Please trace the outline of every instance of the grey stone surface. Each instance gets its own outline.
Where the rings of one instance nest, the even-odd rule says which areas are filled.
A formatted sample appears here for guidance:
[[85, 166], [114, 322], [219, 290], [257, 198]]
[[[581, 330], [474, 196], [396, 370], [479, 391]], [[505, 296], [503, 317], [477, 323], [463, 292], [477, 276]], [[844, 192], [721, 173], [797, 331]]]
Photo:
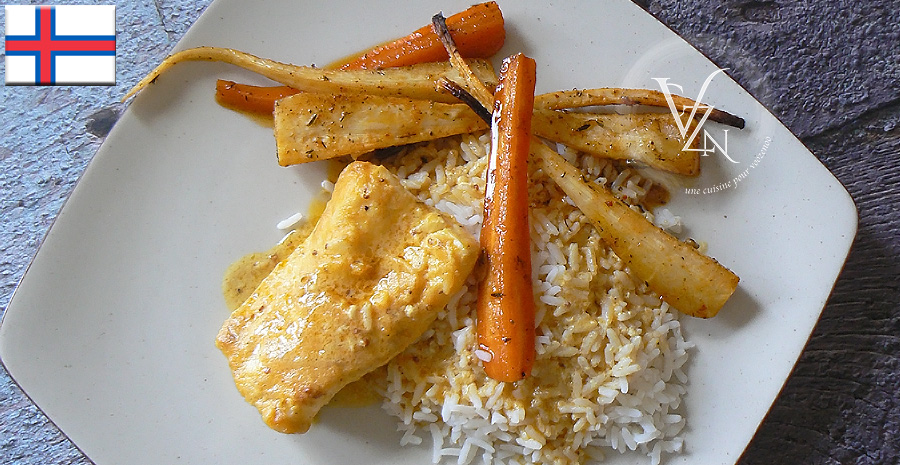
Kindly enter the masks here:
[[[859, 232], [849, 259], [817, 327], [792, 376], [740, 462], [744, 464], [887, 464], [900, 463], [900, 259], [900, 40], [900, 2], [889, 0], [866, 2], [833, 1], [640, 1], [641, 5], [724, 68], [786, 124], [847, 187], [859, 207]], [[118, 85], [110, 87], [0, 87], [0, 308], [5, 309], [15, 286], [74, 184], [122, 109], [117, 98], [168, 51], [207, 5], [209, 0], [159, 0], [148, 2], [117, 1]], [[23, 395], [4, 371], [0, 369], [0, 462], [28, 465], [90, 463]], [[94, 2], [54, 1], [58, 4]]]
[[[80, 87], [70, 86], [48, 87], [0, 87], [0, 243], [0, 308], [6, 309], [15, 287], [67, 197], [123, 108], [118, 101], [125, 92], [156, 63], [161, 60], [205, 8], [210, 1], [158, 0], [154, 2], [117, 1], [117, 85], [106, 87]], [[0, 464], [84, 464], [91, 463], [46, 418], [15, 385], [5, 370], [0, 369]], [[69, 1], [37, 2], [32, 0], [21, 4], [96, 4], [96, 1]], [[0, 59], [0, 72], [5, 73], [5, 65]], [[0, 28], [5, 28], [5, 14]]]

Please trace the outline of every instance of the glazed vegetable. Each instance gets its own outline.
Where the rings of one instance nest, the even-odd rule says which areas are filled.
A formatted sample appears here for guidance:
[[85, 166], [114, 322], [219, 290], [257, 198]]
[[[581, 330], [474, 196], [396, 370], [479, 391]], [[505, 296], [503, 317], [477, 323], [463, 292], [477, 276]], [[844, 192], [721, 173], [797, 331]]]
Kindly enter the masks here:
[[[373, 49], [357, 57], [353, 57], [346, 61], [333, 64], [331, 68], [350, 69], [377, 69], [412, 65], [421, 63], [442, 61], [447, 59], [447, 53], [430, 26], [426, 26], [407, 36]], [[501, 48], [505, 39], [505, 32], [502, 14], [495, 1], [476, 5], [447, 19], [447, 24], [464, 58], [489, 58]], [[262, 114], [271, 114], [277, 99], [299, 92], [288, 86], [257, 86], [234, 83], [230, 81], [218, 80], [217, 85], [217, 100], [224, 105], [236, 110]]]
[[[631, 114], [599, 113], [573, 113], [544, 109], [535, 109], [533, 128], [534, 134], [600, 158], [638, 161], [653, 168], [682, 175], [695, 176], [700, 173], [700, 151], [683, 150], [685, 143], [671, 114], [661, 113], [635, 113]], [[699, 138], [695, 138], [691, 148], [699, 146]]]
[[[446, 77], [445, 80], [452, 82], [458, 87], [466, 90], [486, 108], [490, 108], [494, 100], [494, 87], [486, 85], [474, 72], [467, 64], [460, 52], [442, 14], [438, 13], [432, 17], [432, 26], [435, 33], [449, 56], [449, 61], [456, 70], [460, 73], [465, 86], [461, 86], [452, 79]], [[447, 89], [447, 85], [441, 85], [442, 88]]]
[[[456, 99], [435, 88], [435, 81], [443, 76], [459, 79], [459, 74], [447, 63], [427, 63], [405, 67], [380, 70], [325, 70], [311, 67], [291, 65], [257, 57], [237, 50], [213, 47], [200, 47], [182, 51], [169, 56], [156, 68], [138, 83], [122, 100], [126, 100], [153, 82], [174, 65], [187, 61], [212, 61], [229, 63], [260, 74], [268, 78], [301, 91], [329, 93], [361, 93], [388, 96], [398, 96], [455, 103]], [[496, 76], [489, 62], [475, 58], [470, 64], [481, 79], [496, 83]]]
[[[608, 88], [599, 88], [595, 89], [579, 89], [555, 92], [540, 95], [535, 98], [535, 108], [555, 110], [608, 105], [642, 105], [668, 108], [669, 105], [664, 94], [658, 91], [643, 89]], [[743, 129], [746, 121], [739, 117], [718, 109], [712, 109], [707, 119]], [[687, 98], [676, 95], [672, 95], [673, 102], [679, 111], [685, 111], [695, 106], [700, 106], [696, 117], [700, 118], [705, 111], [706, 106]]]
[[[575, 204], [591, 221], [606, 244], [628, 264], [635, 276], [645, 282], [651, 290], [659, 294], [668, 303], [683, 313], [700, 318], [714, 317], [736, 289], [739, 279], [733, 272], [652, 224], [641, 214], [633, 210], [602, 185], [590, 185], [585, 182], [580, 171], [532, 134], [530, 143], [532, 155], [540, 160], [543, 171], [568, 195]], [[470, 105], [475, 105], [480, 100], [475, 97], [460, 99]], [[461, 69], [463, 75], [472, 74]]]
[[[446, 19], [446, 23], [463, 57], [470, 58], [488, 58], [494, 55], [503, 45], [505, 38], [504, 21], [499, 7], [494, 1], [475, 5]], [[425, 26], [406, 36], [384, 45], [377, 47], [342, 65], [340, 69], [376, 69], [447, 60], [448, 55], [431, 26]]]
[[216, 100], [222, 105], [235, 110], [265, 115], [271, 115], [274, 109], [274, 105], [277, 100], [300, 92], [288, 86], [257, 86], [236, 83], [232, 81], [218, 79], [216, 86]]
[[[488, 126], [466, 104], [445, 104], [422, 100], [370, 96], [304, 93], [284, 98], [275, 114], [275, 132], [280, 164], [287, 165], [343, 156], [356, 156], [375, 149], [431, 140], [453, 135], [485, 130]], [[699, 152], [682, 151], [683, 144], [670, 114], [583, 114], [534, 109], [532, 126], [534, 134], [601, 158], [637, 160], [650, 167], [683, 175], [699, 174]], [[464, 98], [470, 94], [455, 94]]]
[[[455, 82], [445, 78], [441, 78], [437, 84], [464, 104], [473, 110], [473, 112], [489, 126], [492, 121], [492, 114], [478, 99]], [[491, 100], [494, 98], [491, 95]]]
[[488, 162], [485, 192], [484, 219], [480, 238], [488, 272], [479, 287], [476, 306], [477, 318], [476, 329], [480, 349], [489, 355], [483, 360], [486, 374], [500, 381], [512, 382], [523, 378], [530, 374], [535, 355], [535, 331], [534, 296], [532, 291], [530, 230], [528, 220], [528, 163], [535, 80], [535, 61], [520, 54], [505, 59], [501, 69], [501, 82], [496, 93], [493, 117], [491, 154]]
[[[585, 106], [621, 104], [625, 103], [658, 106], [665, 106], [665, 98], [648, 90], [609, 88], [558, 92], [536, 96], [533, 131], [537, 135], [602, 158], [639, 161], [650, 167], [680, 175], [695, 176], [700, 173], [700, 151], [684, 151], [684, 142], [670, 114], [654, 113], [607, 114], [562, 112], [555, 109]], [[236, 110], [262, 114], [271, 114], [276, 100], [299, 92], [288, 86], [262, 87], [219, 80], [217, 84], [217, 99], [221, 104]], [[743, 119], [714, 108], [709, 119], [741, 127]], [[672, 97], [682, 109], [696, 102], [676, 95]], [[695, 138], [691, 148], [697, 149], [700, 140]], [[460, 128], [455, 134], [465, 132]]]
[[692, 316], [704, 318], [714, 317], [736, 289], [739, 279], [735, 274], [711, 258], [700, 253], [693, 247], [673, 237], [651, 223], [641, 214], [633, 210], [602, 185], [590, 185], [583, 180], [581, 172], [544, 144], [534, 137], [531, 147], [533, 154], [539, 158], [546, 174], [555, 181], [599, 231], [602, 239], [629, 267], [635, 276], [647, 283], [649, 288], [678, 310]]
[[459, 104], [448, 104], [424, 100], [356, 94], [325, 94], [304, 92], [278, 100], [275, 107], [274, 128], [279, 162], [282, 166], [350, 155], [354, 157], [378, 149], [435, 139], [484, 129], [488, 126], [467, 106]]

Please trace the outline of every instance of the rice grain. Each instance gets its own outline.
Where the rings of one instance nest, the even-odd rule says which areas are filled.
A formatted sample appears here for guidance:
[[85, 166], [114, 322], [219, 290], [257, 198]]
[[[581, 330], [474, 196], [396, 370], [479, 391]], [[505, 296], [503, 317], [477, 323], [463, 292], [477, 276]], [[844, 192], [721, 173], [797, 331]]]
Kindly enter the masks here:
[[[532, 166], [529, 191], [534, 289], [536, 305], [536, 359], [531, 377], [515, 383], [501, 383], [487, 377], [480, 365], [491, 356], [478, 348], [474, 326], [475, 293], [480, 269], [475, 271], [462, 292], [453, 296], [427, 335], [387, 364], [384, 410], [399, 419], [403, 446], [420, 446], [430, 436], [433, 463], [504, 463], [577, 464], [595, 461], [614, 450], [623, 453], [634, 451], [655, 465], [667, 454], [682, 451], [685, 420], [678, 410], [686, 391], [685, 367], [693, 344], [685, 342], [677, 315], [641, 282], [632, 278], [623, 262], [604, 246], [597, 232], [552, 181]], [[482, 220], [485, 168], [490, 139], [487, 133], [461, 136], [410, 146], [382, 163], [402, 177], [404, 186], [420, 199], [455, 218], [477, 238]], [[557, 145], [564, 157], [584, 170], [589, 181], [607, 183], [630, 203], [639, 203], [654, 184], [634, 171]], [[665, 226], [677, 222], [671, 212], [662, 215]]]

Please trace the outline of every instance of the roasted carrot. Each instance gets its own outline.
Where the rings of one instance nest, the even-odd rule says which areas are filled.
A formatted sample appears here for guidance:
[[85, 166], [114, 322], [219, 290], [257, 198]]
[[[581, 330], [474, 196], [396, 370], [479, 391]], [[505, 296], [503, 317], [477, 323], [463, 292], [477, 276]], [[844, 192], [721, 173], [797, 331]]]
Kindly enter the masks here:
[[[430, 25], [421, 28], [407, 36], [374, 48], [362, 54], [331, 64], [330, 68], [351, 69], [375, 69], [404, 66], [421, 63], [442, 61], [448, 58], [447, 52]], [[494, 1], [475, 5], [466, 10], [448, 18], [446, 22], [462, 56], [468, 58], [488, 58], [497, 52], [503, 45], [505, 38], [504, 20], [498, 5]], [[217, 100], [222, 104], [236, 110], [267, 115], [273, 113], [275, 100], [298, 92], [287, 86], [262, 87], [240, 84], [219, 80], [217, 84]]]
[[[495, 1], [475, 5], [446, 19], [447, 25], [462, 56], [466, 58], [490, 58], [503, 46], [505, 39], [504, 21], [499, 7]], [[376, 69], [400, 66], [426, 62], [443, 61], [448, 59], [447, 52], [429, 24], [417, 30], [407, 36], [377, 47], [339, 65], [343, 69]]]
[[488, 163], [485, 193], [484, 218], [480, 239], [486, 261], [487, 275], [479, 287], [476, 306], [477, 318], [476, 328], [480, 350], [488, 355], [482, 357], [486, 374], [496, 380], [510, 382], [522, 379], [530, 374], [535, 355], [535, 307], [532, 289], [530, 232], [528, 218], [528, 164], [535, 83], [535, 61], [521, 54], [504, 59], [501, 69], [501, 81], [495, 96], [492, 130], [492, 148]]
[[216, 86], [216, 99], [222, 105], [236, 110], [271, 115], [273, 111], [275, 101], [300, 91], [287, 86], [256, 86], [219, 79]]

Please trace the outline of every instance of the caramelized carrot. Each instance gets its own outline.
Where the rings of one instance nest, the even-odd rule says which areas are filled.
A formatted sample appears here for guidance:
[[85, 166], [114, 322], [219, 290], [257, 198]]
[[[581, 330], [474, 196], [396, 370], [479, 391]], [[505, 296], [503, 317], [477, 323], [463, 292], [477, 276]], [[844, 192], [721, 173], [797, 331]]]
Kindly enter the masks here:
[[[462, 56], [466, 58], [488, 58], [494, 55], [503, 45], [505, 38], [504, 21], [499, 7], [494, 1], [475, 5], [446, 19], [447, 25]], [[341, 69], [375, 69], [446, 60], [449, 56], [430, 25], [417, 30], [407, 36], [373, 49], [340, 65]]]
[[274, 109], [275, 100], [294, 94], [300, 91], [287, 86], [269, 86], [263, 87], [237, 83], [219, 79], [216, 85], [216, 99], [222, 105], [236, 110], [267, 115], [271, 115]]
[[495, 96], [492, 131], [492, 148], [487, 170], [487, 181], [485, 193], [484, 218], [480, 239], [487, 263], [487, 275], [479, 288], [476, 307], [479, 348], [486, 353], [484, 368], [487, 375], [500, 381], [513, 382], [529, 375], [534, 361], [535, 322], [531, 270], [531, 245], [528, 218], [528, 167], [535, 82], [535, 61], [520, 54], [505, 59], [501, 68], [501, 81]]
[[[403, 38], [375, 48], [363, 54], [334, 64], [329, 67], [345, 69], [374, 69], [404, 66], [422, 63], [442, 61], [449, 57], [430, 24]], [[497, 52], [503, 45], [505, 38], [504, 20], [498, 6], [494, 1], [475, 5], [464, 11], [448, 18], [446, 22], [462, 56], [468, 58], [488, 58]], [[267, 115], [273, 113], [275, 100], [297, 92], [288, 86], [263, 87], [239, 84], [220, 80], [217, 84], [217, 100], [223, 105], [236, 110]]]

